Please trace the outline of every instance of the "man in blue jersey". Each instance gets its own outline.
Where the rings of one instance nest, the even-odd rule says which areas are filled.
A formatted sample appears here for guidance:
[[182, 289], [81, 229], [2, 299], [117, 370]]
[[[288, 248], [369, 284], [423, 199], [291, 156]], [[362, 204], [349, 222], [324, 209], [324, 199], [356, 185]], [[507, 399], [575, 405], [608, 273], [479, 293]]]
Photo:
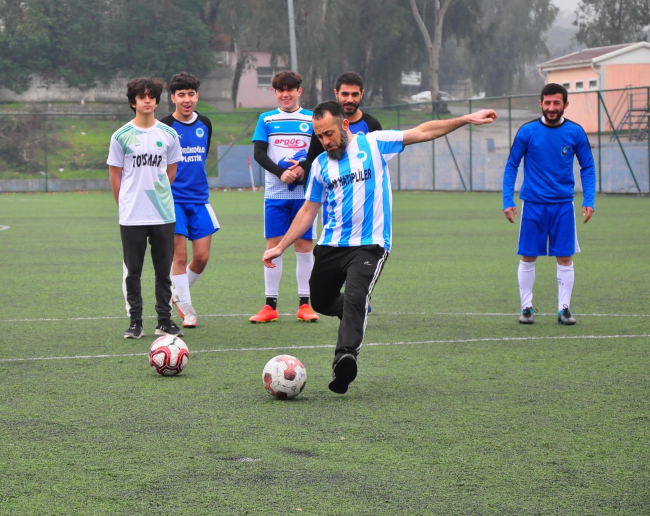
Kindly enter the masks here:
[[[175, 129], [179, 136], [183, 158], [179, 163], [176, 179], [172, 186], [176, 216], [174, 258], [172, 268], [173, 296], [172, 300], [183, 320], [183, 327], [197, 327], [197, 315], [192, 303], [190, 290], [204, 271], [209, 259], [212, 235], [221, 227], [209, 202], [209, 189], [205, 164], [209, 150], [212, 131], [211, 120], [195, 111], [196, 104], [199, 98], [200, 81], [193, 75], [182, 72], [173, 76], [170, 82], [171, 99], [175, 106], [175, 112], [160, 121]], [[192, 243], [192, 259], [188, 265], [187, 244], [188, 238]]]
[[[291, 71], [277, 72], [272, 81], [279, 107], [260, 116], [253, 138], [255, 160], [265, 169], [264, 222], [267, 249], [274, 248], [287, 232], [296, 214], [304, 203], [303, 170], [286, 159], [299, 157], [308, 147], [312, 132], [311, 112], [300, 107], [301, 84], [302, 78], [298, 73]], [[313, 311], [309, 304], [310, 291], [309, 280], [313, 265], [312, 242], [316, 235], [316, 225], [314, 221], [295, 241], [294, 246], [296, 254], [296, 274], [298, 285], [299, 308], [296, 315], [299, 321], [316, 322], [319, 318]], [[276, 258], [273, 270], [265, 267], [264, 272], [266, 302], [262, 310], [249, 319], [253, 324], [278, 320], [277, 302], [282, 271], [282, 256]]]
[[513, 199], [515, 183], [520, 161], [524, 158], [524, 179], [519, 195], [522, 200], [520, 233], [518, 253], [521, 257], [518, 271], [521, 305], [520, 324], [530, 324], [534, 322], [534, 311], [532, 303], [536, 260], [538, 256], [555, 256], [557, 260], [558, 306], [558, 323], [572, 326], [576, 322], [570, 311], [570, 304], [574, 281], [573, 254], [580, 251], [577, 239], [575, 214], [573, 201], [575, 183], [573, 170], [574, 156], [578, 158], [583, 192], [582, 212], [585, 223], [589, 221], [594, 212], [596, 176], [594, 163], [588, 139], [582, 127], [563, 117], [564, 111], [569, 106], [567, 90], [562, 85], [551, 83], [542, 89], [540, 104], [543, 116], [523, 125], [516, 135], [505, 169], [503, 183], [503, 207], [506, 218], [512, 223], [517, 215], [517, 209]]
[[[453, 119], [430, 121], [406, 131], [378, 131], [362, 135], [353, 135], [349, 130], [350, 125], [339, 102], [328, 101], [317, 105], [313, 115], [314, 131], [325, 149], [312, 166], [305, 196], [306, 200], [288, 232], [275, 247], [266, 251], [262, 260], [266, 267], [273, 268], [275, 259], [312, 224], [323, 201], [327, 199], [331, 207], [329, 218], [314, 252], [315, 262], [310, 281], [313, 306], [319, 313], [340, 318], [340, 323], [333, 367], [333, 378], [328, 387], [334, 392], [344, 394], [357, 374], [357, 356], [361, 347], [367, 321], [367, 310], [372, 292], [391, 249], [392, 233], [392, 195], [387, 162], [402, 151], [406, 145], [434, 140], [469, 123], [476, 125], [491, 123], [496, 117], [496, 112], [488, 109]], [[346, 286], [344, 293], [340, 289], [345, 282]]]

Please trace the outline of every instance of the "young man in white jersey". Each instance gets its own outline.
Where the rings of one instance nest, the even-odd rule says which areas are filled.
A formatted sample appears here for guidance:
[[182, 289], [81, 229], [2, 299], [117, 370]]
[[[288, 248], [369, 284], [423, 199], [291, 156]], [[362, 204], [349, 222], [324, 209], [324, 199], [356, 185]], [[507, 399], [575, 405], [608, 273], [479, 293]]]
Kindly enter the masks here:
[[[467, 124], [480, 125], [493, 122], [497, 113], [488, 109], [453, 119], [430, 121], [406, 131], [378, 131], [362, 135], [353, 135], [349, 130], [349, 124], [339, 103], [333, 100], [318, 104], [313, 114], [314, 132], [322, 143], [325, 150], [313, 163], [305, 196], [306, 200], [288, 232], [276, 246], [266, 251], [263, 258], [264, 266], [273, 268], [275, 259], [312, 224], [323, 201], [327, 199], [332, 207], [328, 220], [314, 253], [315, 262], [310, 281], [313, 306], [319, 313], [339, 317], [340, 323], [333, 367], [333, 378], [328, 387], [335, 393], [344, 394], [357, 374], [357, 356], [360, 350], [367, 321], [367, 311], [372, 292], [391, 249], [392, 231], [392, 196], [387, 162], [409, 145], [434, 140]], [[346, 283], [345, 291], [341, 294], [341, 286]]]
[[[179, 163], [176, 178], [172, 186], [176, 218], [174, 259], [172, 267], [172, 301], [183, 320], [182, 326], [192, 328], [198, 326], [197, 315], [192, 303], [190, 291], [205, 269], [209, 258], [212, 236], [220, 227], [215, 214], [209, 202], [209, 189], [205, 164], [210, 147], [212, 129], [211, 120], [195, 111], [199, 96], [200, 81], [192, 74], [182, 72], [173, 76], [170, 82], [171, 99], [176, 107], [174, 113], [163, 118], [161, 122], [171, 127], [178, 133], [183, 157]], [[187, 246], [188, 238], [192, 243], [192, 259], [188, 265]]]
[[[261, 114], [253, 137], [255, 159], [265, 170], [265, 195], [264, 218], [267, 249], [275, 247], [288, 230], [296, 214], [304, 203], [303, 171], [292, 162], [286, 162], [288, 158], [299, 160], [301, 155], [306, 156], [312, 132], [311, 112], [300, 107], [301, 84], [302, 78], [297, 72], [284, 71], [276, 74], [271, 82], [280, 108]], [[293, 242], [296, 254], [296, 272], [299, 299], [297, 315], [299, 321], [316, 322], [319, 318], [309, 305], [310, 290], [309, 281], [313, 265], [313, 240], [316, 235], [316, 224], [314, 220], [311, 225]], [[249, 319], [253, 324], [278, 320], [277, 302], [282, 271], [282, 257], [277, 257], [274, 269], [264, 268], [266, 302], [262, 310]]]
[[151, 247], [151, 255], [155, 273], [156, 310], [158, 317], [158, 324], [155, 330], [156, 335], [183, 335], [182, 331], [171, 321], [171, 284], [170, 271], [173, 259], [175, 218], [171, 184], [174, 180], [177, 164], [182, 158], [178, 135], [174, 130], [156, 120], [154, 114], [163, 90], [162, 84], [154, 79], [138, 78], [127, 83], [127, 95], [131, 109], [135, 112], [135, 118], [115, 132], [111, 138], [108, 158], [109, 172], [112, 191], [119, 209], [119, 221], [123, 252], [123, 288], [130, 325], [123, 338], [136, 339], [143, 336], [143, 307], [141, 291], [141, 276], [148, 240]]

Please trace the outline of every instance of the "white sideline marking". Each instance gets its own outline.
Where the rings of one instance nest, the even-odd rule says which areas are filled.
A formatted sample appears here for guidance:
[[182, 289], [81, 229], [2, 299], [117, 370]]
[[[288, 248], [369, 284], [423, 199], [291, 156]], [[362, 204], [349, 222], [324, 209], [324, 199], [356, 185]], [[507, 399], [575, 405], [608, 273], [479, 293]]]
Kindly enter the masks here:
[[[503, 316], [512, 317], [519, 316], [519, 312], [507, 313], [494, 313], [460, 312], [456, 313], [448, 312], [378, 312], [373, 311], [370, 315], [374, 314], [379, 315], [424, 315], [447, 316], [478, 316], [499, 317]], [[127, 319], [126, 316], [98, 316], [96, 317], [56, 318], [9, 319], [0, 320], [0, 323], [48, 322], [67, 321], [115, 320], [122, 319]], [[581, 317], [650, 317], [650, 314], [612, 314], [590, 313], [573, 313], [573, 315]], [[234, 314], [199, 314], [199, 317], [249, 317], [255, 314], [245, 313], [238, 313]], [[556, 317], [558, 313], [537, 313], [534, 315], [543, 316], [552, 316]], [[292, 311], [287, 313], [280, 313], [281, 316], [296, 316]], [[142, 318], [152, 319], [158, 317], [155, 315], [149, 315]]]
[[[363, 347], [418, 345], [429, 344], [456, 344], [490, 342], [510, 342], [544, 340], [614, 339], [643, 338], [650, 337], [650, 334], [642, 334], [638, 335], [606, 335], [556, 336], [522, 337], [487, 338], [444, 340], [403, 341], [376, 343], [364, 343]], [[66, 360], [133, 357], [140, 356], [147, 356], [148, 352], [139, 353], [63, 356], [58, 357], [0, 358], [0, 363], [59, 360]], [[243, 352], [293, 350], [300, 349], [318, 349], [335, 348], [334, 344], [322, 345], [288, 346], [251, 348], [240, 348], [206, 349], [190, 351], [192, 354], [205, 353]]]
[[8, 226], [0, 225], [0, 231], [9, 229], [10, 227]]

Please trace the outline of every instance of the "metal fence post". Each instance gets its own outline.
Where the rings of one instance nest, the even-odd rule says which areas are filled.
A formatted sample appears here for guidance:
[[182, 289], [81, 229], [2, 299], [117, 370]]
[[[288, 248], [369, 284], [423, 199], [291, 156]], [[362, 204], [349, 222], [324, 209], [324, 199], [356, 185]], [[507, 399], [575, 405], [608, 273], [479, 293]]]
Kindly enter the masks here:
[[601, 107], [600, 103], [601, 101], [600, 95], [598, 95], [597, 98], [598, 125], [598, 189], [599, 193], [602, 193], [602, 155], [601, 148], [602, 150], [601, 135]]
[[45, 113], [41, 116], [43, 116], [43, 122], [44, 154], [45, 180], [45, 191], [49, 193], [49, 174], [48, 165], [47, 152], [48, 154], [47, 147], [47, 127], [46, 123], [47, 121], [47, 117]]
[[[435, 191], [436, 189], [436, 182], [435, 149], [435, 139], [431, 141], [432, 149], [432, 190]], [[434, 117], [435, 105], [432, 101], [432, 107], [431, 118], [433, 121]]]
[[[399, 153], [398, 156], [398, 187], [398, 191], [401, 190], [401, 153]], [[397, 120], [398, 130], [401, 130], [401, 116], [400, 107], [398, 104], [397, 109]]]
[[509, 142], [511, 146], [512, 144], [512, 98], [510, 95], [508, 98], [508, 126]]
[[[472, 127], [472, 123], [469, 126], [469, 190], [472, 191], [473, 189], [473, 140], [472, 136], [473, 134]], [[472, 111], [472, 101], [470, 98], [469, 103], [469, 113], [473, 112]]]

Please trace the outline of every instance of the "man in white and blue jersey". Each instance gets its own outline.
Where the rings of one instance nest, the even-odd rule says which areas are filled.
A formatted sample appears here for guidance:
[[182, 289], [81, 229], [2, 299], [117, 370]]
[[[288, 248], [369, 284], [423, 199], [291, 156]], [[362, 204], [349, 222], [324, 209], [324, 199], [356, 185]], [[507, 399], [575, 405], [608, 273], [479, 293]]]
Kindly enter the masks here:
[[[178, 133], [183, 158], [178, 164], [176, 179], [172, 185], [176, 218], [174, 256], [172, 268], [172, 301], [183, 320], [183, 326], [192, 328], [198, 325], [196, 312], [191, 301], [190, 290], [205, 270], [209, 258], [212, 236], [220, 227], [215, 214], [209, 202], [209, 189], [205, 165], [210, 146], [212, 127], [210, 119], [194, 111], [199, 98], [200, 81], [193, 75], [182, 72], [173, 76], [170, 82], [171, 99], [175, 106], [174, 113], [163, 118], [161, 122], [171, 127]], [[192, 241], [192, 259], [188, 264], [187, 247], [187, 240]]]
[[506, 218], [513, 223], [518, 211], [513, 199], [515, 183], [520, 162], [524, 158], [524, 179], [519, 195], [522, 202], [518, 253], [521, 257], [518, 272], [521, 306], [520, 324], [530, 324], [534, 322], [534, 311], [532, 303], [536, 260], [538, 256], [555, 256], [557, 260], [558, 306], [558, 323], [572, 326], [576, 322], [569, 309], [574, 282], [574, 268], [572, 256], [580, 250], [577, 239], [575, 213], [573, 201], [575, 183], [573, 170], [574, 156], [578, 159], [583, 192], [582, 213], [586, 224], [594, 213], [596, 181], [595, 167], [588, 139], [582, 127], [563, 117], [564, 111], [569, 106], [567, 90], [561, 85], [552, 83], [542, 89], [540, 103], [543, 116], [523, 125], [516, 135], [505, 169], [503, 183], [503, 207]]
[[[313, 115], [314, 132], [322, 143], [325, 150], [313, 163], [305, 195], [306, 201], [284, 238], [273, 248], [266, 251], [262, 260], [266, 267], [274, 268], [274, 260], [308, 228], [312, 225], [323, 202], [327, 199], [331, 207], [330, 215], [314, 252], [315, 262], [310, 281], [313, 306], [319, 313], [340, 318], [340, 323], [333, 367], [333, 378], [329, 385], [330, 390], [343, 395], [357, 375], [357, 356], [361, 347], [367, 321], [367, 311], [372, 292], [391, 249], [392, 233], [392, 194], [387, 163], [407, 145], [434, 140], [469, 123], [477, 125], [491, 123], [497, 116], [493, 110], [484, 110], [454, 119], [430, 121], [408, 131], [377, 131], [364, 135], [352, 134], [339, 102], [328, 101], [317, 105]], [[345, 282], [345, 292], [340, 291]]]
[[[312, 133], [311, 112], [300, 107], [301, 84], [302, 78], [297, 72], [283, 71], [277, 73], [271, 82], [280, 108], [261, 114], [252, 139], [254, 143], [254, 158], [265, 170], [265, 190], [264, 225], [267, 250], [275, 247], [286, 233], [304, 201], [303, 170], [285, 159], [300, 157], [300, 151], [307, 151]], [[316, 225], [314, 221], [295, 241], [294, 246], [296, 254], [296, 273], [299, 299], [297, 317], [299, 321], [316, 322], [319, 318], [313, 311], [309, 304], [310, 291], [309, 280], [313, 265], [313, 240], [316, 236]], [[264, 272], [266, 301], [262, 310], [248, 319], [253, 323], [271, 322], [278, 319], [277, 303], [282, 272], [282, 257], [278, 256], [273, 269], [265, 268]]]

